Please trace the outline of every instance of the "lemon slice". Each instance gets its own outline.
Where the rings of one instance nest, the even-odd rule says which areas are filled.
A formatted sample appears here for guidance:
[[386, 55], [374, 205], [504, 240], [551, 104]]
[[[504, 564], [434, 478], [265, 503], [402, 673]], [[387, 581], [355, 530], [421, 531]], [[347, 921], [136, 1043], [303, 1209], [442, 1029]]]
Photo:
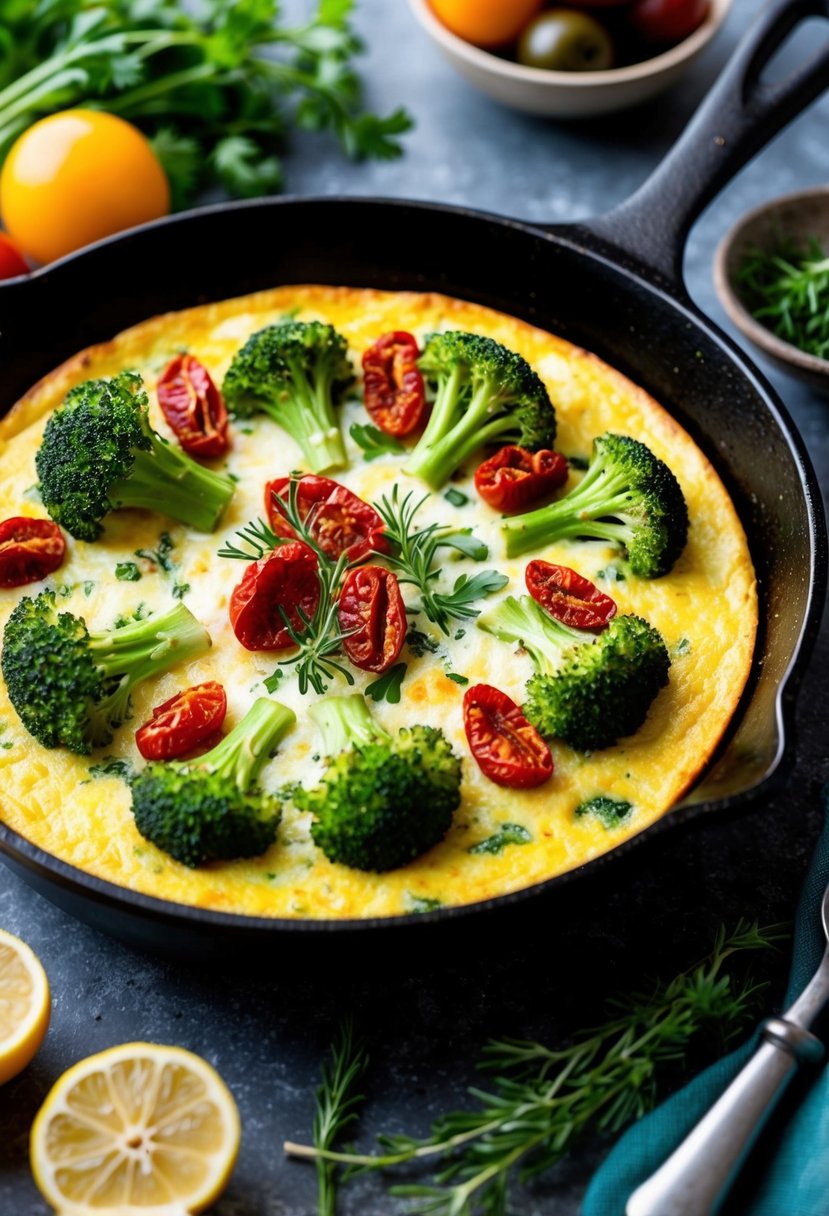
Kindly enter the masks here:
[[237, 1157], [240, 1137], [239, 1117], [234, 1099], [216, 1071], [203, 1059], [181, 1048], [145, 1043], [119, 1045], [79, 1062], [60, 1077], [48, 1095], [33, 1124], [30, 1145], [32, 1172], [43, 1197], [63, 1216], [182, 1216], [203, 1211], [223, 1190]]
[[28, 945], [4, 930], [0, 930], [0, 1085], [16, 1076], [30, 1062], [43, 1040], [49, 1023], [50, 1011], [50, 995], [48, 981], [42, 965]]

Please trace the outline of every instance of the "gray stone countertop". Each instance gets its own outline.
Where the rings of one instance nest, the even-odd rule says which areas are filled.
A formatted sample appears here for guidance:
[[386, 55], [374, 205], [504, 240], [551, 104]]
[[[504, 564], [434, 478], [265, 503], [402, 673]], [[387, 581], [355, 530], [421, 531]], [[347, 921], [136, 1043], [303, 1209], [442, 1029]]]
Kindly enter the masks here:
[[[363, 1126], [366, 1145], [377, 1130], [426, 1134], [431, 1117], [463, 1102], [481, 1046], [492, 1035], [536, 1036], [552, 1043], [597, 1020], [603, 997], [653, 974], [668, 975], [707, 951], [717, 925], [745, 915], [766, 923], [790, 917], [819, 825], [819, 790], [827, 775], [826, 735], [829, 634], [824, 629], [799, 698], [797, 765], [784, 790], [747, 813], [662, 834], [581, 894], [576, 889], [549, 921], [505, 937], [490, 918], [480, 921], [480, 939], [462, 952], [403, 958], [385, 942], [363, 941], [360, 957], [331, 959], [309, 949], [307, 959], [283, 964], [275, 957], [232, 969], [169, 962], [137, 952], [67, 916], [0, 867], [0, 925], [26, 938], [46, 965], [55, 998], [51, 1029], [32, 1067], [0, 1091], [0, 1213], [4, 1216], [46, 1216], [30, 1175], [26, 1151], [29, 1125], [50, 1085], [71, 1063], [108, 1046], [137, 1038], [181, 1044], [209, 1058], [218, 1068], [238, 1100], [244, 1127], [240, 1162], [214, 1216], [313, 1216], [315, 1188], [312, 1169], [282, 1160], [281, 1140], [308, 1138], [319, 1064], [344, 1011], [350, 1010], [372, 1056]], [[507, 111], [475, 92], [440, 59], [401, 0], [360, 0], [358, 24], [371, 48], [363, 64], [369, 102], [382, 111], [404, 103], [418, 120], [402, 159], [393, 163], [352, 165], [341, 161], [321, 138], [300, 141], [286, 162], [287, 186], [294, 193], [406, 196], [460, 204], [537, 221], [564, 222], [599, 213], [629, 195], [668, 150], [755, 10], [754, 0], [736, 0], [723, 33], [669, 95], [632, 113], [581, 123], [555, 123]], [[829, 180], [828, 96], [795, 121], [725, 190], [694, 228], [687, 250], [686, 279], [697, 304], [728, 330], [711, 283], [711, 259], [719, 238], [742, 212], [773, 195]], [[591, 1140], [527, 1191], [515, 1191], [514, 1210], [522, 1216], [572, 1216], [607, 1144]], [[805, 437], [823, 485], [829, 476], [826, 404], [783, 375], [764, 366]], [[387, 1196], [381, 1178], [359, 1179], [342, 1195], [341, 1216], [392, 1216], [404, 1207]], [[784, 955], [758, 965], [770, 982], [769, 1009], [782, 993], [786, 964]]]

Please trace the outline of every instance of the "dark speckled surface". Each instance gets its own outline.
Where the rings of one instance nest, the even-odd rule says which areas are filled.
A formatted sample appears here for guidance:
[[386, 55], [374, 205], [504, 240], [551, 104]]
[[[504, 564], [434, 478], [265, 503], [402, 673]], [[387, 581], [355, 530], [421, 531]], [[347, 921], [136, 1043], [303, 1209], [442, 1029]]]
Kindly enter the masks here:
[[[277, 956], [239, 969], [209, 970], [143, 956], [72, 920], [0, 868], [0, 925], [25, 937], [44, 960], [55, 996], [51, 1029], [35, 1063], [0, 1092], [0, 1213], [4, 1216], [46, 1216], [29, 1175], [26, 1143], [29, 1123], [52, 1082], [72, 1062], [115, 1043], [141, 1038], [183, 1044], [215, 1062], [237, 1098], [245, 1127], [239, 1164], [214, 1216], [313, 1216], [313, 1171], [282, 1160], [281, 1139], [307, 1137], [319, 1061], [343, 1011], [351, 1009], [372, 1054], [364, 1130], [425, 1132], [431, 1116], [461, 1101], [481, 1044], [493, 1033], [554, 1039], [595, 1020], [604, 994], [689, 962], [705, 951], [718, 924], [744, 914], [767, 922], [790, 916], [818, 827], [818, 792], [827, 775], [829, 631], [824, 630], [799, 698], [797, 765], [777, 797], [734, 819], [699, 822], [661, 836], [556, 900], [501, 923], [490, 917], [460, 945], [422, 957], [402, 958], [391, 940], [360, 942], [360, 958], [333, 957], [309, 945], [307, 957], [288, 963]], [[298, 147], [287, 163], [288, 185], [296, 193], [350, 193], [429, 198], [547, 222], [579, 219], [606, 209], [632, 192], [669, 147], [754, 10], [753, 0], [737, 0], [721, 38], [679, 87], [647, 109], [582, 125], [555, 124], [499, 109], [452, 74], [420, 33], [402, 0], [361, 0], [359, 24], [373, 48], [365, 64], [371, 102], [382, 110], [404, 102], [419, 120], [402, 161], [384, 165], [344, 165], [316, 138]], [[735, 181], [694, 228], [687, 253], [687, 280], [696, 301], [724, 325], [711, 285], [711, 257], [721, 234], [740, 213], [775, 194], [829, 180], [828, 97], [800, 118]], [[572, 1216], [604, 1146], [593, 1142], [514, 1203], [519, 1216]], [[829, 476], [827, 405], [781, 374], [765, 367], [804, 435], [823, 484]], [[355, 1183], [342, 1198], [342, 1216], [389, 1216], [398, 1210], [375, 1178]], [[770, 1007], [779, 996], [786, 968], [784, 958], [764, 960]]]

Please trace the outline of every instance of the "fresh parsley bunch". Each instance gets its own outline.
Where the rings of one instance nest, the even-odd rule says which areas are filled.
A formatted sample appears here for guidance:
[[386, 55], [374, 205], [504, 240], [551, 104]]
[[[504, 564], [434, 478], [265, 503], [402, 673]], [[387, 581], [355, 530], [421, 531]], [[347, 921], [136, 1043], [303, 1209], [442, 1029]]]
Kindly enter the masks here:
[[319, 0], [315, 15], [304, 25], [284, 25], [278, 0], [203, 0], [185, 12], [177, 0], [2, 0], [0, 7], [0, 162], [16, 138], [37, 119], [72, 106], [101, 109], [121, 116], [144, 130], [169, 176], [175, 207], [187, 205], [197, 191], [217, 183], [233, 196], [250, 197], [277, 191], [283, 182], [280, 158], [290, 127], [333, 133], [348, 157], [392, 158], [400, 154], [399, 136], [411, 127], [411, 119], [401, 107], [385, 118], [362, 110], [360, 80], [351, 62], [362, 47], [349, 22], [354, 0]]

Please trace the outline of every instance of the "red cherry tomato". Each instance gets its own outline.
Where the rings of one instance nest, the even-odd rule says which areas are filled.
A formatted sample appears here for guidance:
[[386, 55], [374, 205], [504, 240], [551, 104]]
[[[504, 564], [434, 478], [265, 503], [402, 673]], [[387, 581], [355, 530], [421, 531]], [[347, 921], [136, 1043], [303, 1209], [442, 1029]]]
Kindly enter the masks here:
[[485, 502], [496, 509], [507, 512], [518, 512], [545, 497], [565, 483], [568, 473], [568, 465], [565, 457], [558, 453], [545, 449], [533, 453], [517, 445], [506, 445], [478, 467], [474, 478], [476, 489]]
[[248, 650], [282, 650], [294, 646], [283, 612], [294, 631], [301, 632], [304, 627], [300, 611], [308, 618], [312, 618], [319, 602], [320, 590], [317, 574], [318, 562], [316, 554], [303, 542], [295, 541], [281, 545], [267, 556], [249, 565], [241, 581], [233, 591], [229, 607], [231, 624], [240, 643]]
[[541, 560], [532, 560], [525, 570], [525, 580], [527, 588], [533, 598], [556, 619], [569, 626], [587, 629], [603, 629], [615, 615], [617, 607], [613, 599], [602, 592], [589, 580], [568, 567], [557, 565]]
[[498, 785], [519, 789], [536, 787], [547, 781], [552, 774], [554, 766], [549, 747], [511, 698], [493, 686], [480, 684], [470, 687], [465, 693], [463, 703], [464, 727], [471, 752], [485, 776]]
[[[358, 561], [371, 552], [388, 552], [388, 545], [383, 536], [384, 522], [378, 513], [350, 490], [331, 479], [313, 474], [307, 474], [299, 478], [297, 484], [297, 509], [303, 522], [307, 522], [310, 534], [326, 555], [335, 560], [344, 552], [350, 562]], [[265, 503], [272, 529], [280, 537], [295, 539], [296, 533], [284, 516], [277, 500], [288, 500], [290, 478], [282, 477], [268, 482], [265, 488]]]
[[688, 36], [702, 23], [709, 9], [709, 0], [635, 0], [630, 9], [628, 16], [629, 23], [639, 36], [651, 43], [672, 43], [681, 41]]
[[364, 566], [349, 571], [343, 583], [338, 609], [338, 619], [341, 630], [347, 635], [342, 645], [351, 663], [362, 670], [380, 673], [388, 669], [398, 658], [406, 635], [407, 623], [405, 608], [396, 575], [386, 569], [376, 566]]
[[228, 416], [222, 396], [205, 367], [193, 356], [186, 354], [175, 357], [167, 366], [159, 379], [157, 390], [159, 403], [166, 419], [184, 449], [193, 455], [208, 458], [225, 455], [230, 447], [228, 432]]
[[21, 517], [13, 517], [0, 522], [0, 587], [15, 587], [38, 581], [58, 569], [64, 560], [66, 546], [63, 534], [57, 524], [50, 520]]
[[0, 232], [0, 280], [28, 274], [29, 268], [17, 246], [4, 233]]
[[135, 740], [140, 753], [146, 760], [163, 760], [174, 759], [185, 755], [206, 742], [220, 730], [226, 714], [227, 706], [226, 695], [221, 683], [211, 681], [183, 690], [152, 710], [151, 718], [136, 731]]
[[423, 378], [417, 366], [419, 351], [417, 342], [413, 335], [404, 331], [395, 331], [383, 335], [365, 352], [362, 359], [365, 407], [375, 424], [385, 433], [395, 436], [409, 435], [420, 423], [425, 407], [425, 392]]

